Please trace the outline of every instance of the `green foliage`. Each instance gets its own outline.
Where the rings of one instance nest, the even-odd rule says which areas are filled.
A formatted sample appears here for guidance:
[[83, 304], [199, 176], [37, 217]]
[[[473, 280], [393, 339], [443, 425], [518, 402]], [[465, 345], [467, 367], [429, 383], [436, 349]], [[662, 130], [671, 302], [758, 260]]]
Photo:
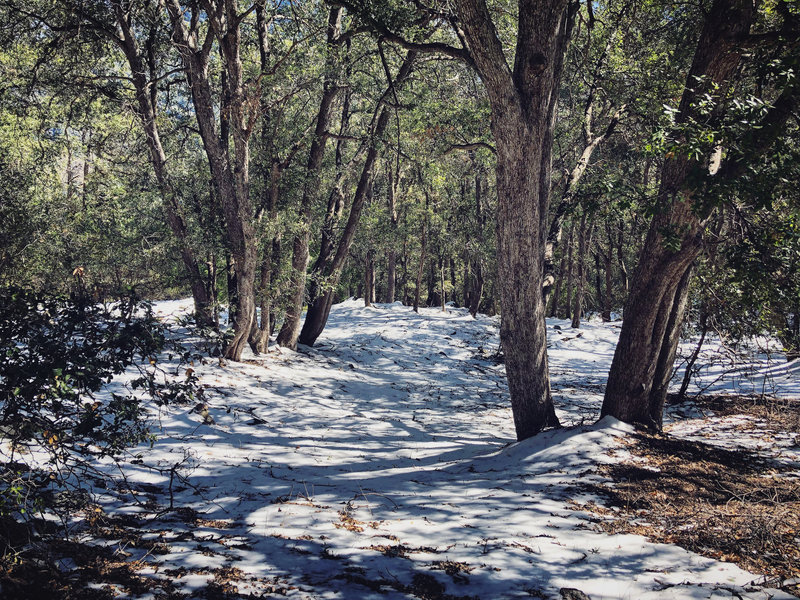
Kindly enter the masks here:
[[95, 400], [93, 394], [137, 359], [156, 354], [164, 344], [164, 332], [154, 318], [148, 305], [127, 299], [108, 307], [31, 292], [16, 288], [5, 288], [0, 293], [0, 352], [4, 358], [0, 366], [0, 404], [2, 411], [0, 421], [6, 442], [15, 447], [31, 444], [53, 449], [59, 455], [83, 442], [90, 443], [103, 453], [113, 453], [125, 446], [142, 440], [146, 431], [140, 427], [138, 407], [132, 399], [113, 394], [107, 404]]

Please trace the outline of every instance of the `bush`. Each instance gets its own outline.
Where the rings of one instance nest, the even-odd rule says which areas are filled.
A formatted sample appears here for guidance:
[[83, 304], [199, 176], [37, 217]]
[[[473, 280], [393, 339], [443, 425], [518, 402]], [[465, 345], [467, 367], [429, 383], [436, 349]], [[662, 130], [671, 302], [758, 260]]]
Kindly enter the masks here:
[[129, 366], [139, 361], [152, 365], [165, 342], [165, 328], [156, 321], [149, 304], [127, 298], [110, 305], [100, 305], [14, 288], [0, 288], [0, 439], [4, 463], [0, 463], [0, 517], [6, 526], [12, 521], [27, 519], [33, 509], [40, 509], [51, 504], [52, 490], [65, 487], [79, 465], [87, 458], [117, 454], [124, 448], [148, 439], [149, 435], [139, 401], [135, 396], [112, 393], [94, 396], [100, 389]]

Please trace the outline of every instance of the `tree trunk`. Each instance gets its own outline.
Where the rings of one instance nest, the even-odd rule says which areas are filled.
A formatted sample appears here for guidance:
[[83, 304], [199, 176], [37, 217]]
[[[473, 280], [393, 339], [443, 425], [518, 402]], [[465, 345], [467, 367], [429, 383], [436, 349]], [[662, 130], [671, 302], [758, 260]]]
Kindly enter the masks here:
[[429, 265], [427, 286], [426, 307], [432, 307], [440, 303], [440, 299], [436, 289], [436, 282], [437, 276], [436, 272], [437, 268], [435, 263], [432, 260]]
[[567, 281], [565, 293], [565, 311], [563, 319], [571, 319], [572, 311], [572, 301], [574, 290], [574, 242], [573, 238], [574, 234], [574, 223], [571, 223], [568, 239], [568, 250]]
[[594, 262], [595, 288], [597, 296], [595, 308], [600, 308], [601, 313], [603, 311], [606, 303], [605, 295], [601, 279], [601, 261], [599, 243], [597, 248], [592, 251]]
[[394, 250], [390, 250], [387, 259], [387, 285], [385, 298], [385, 302], [390, 303], [394, 303], [395, 293], [396, 267], [396, 253]]
[[225, 357], [239, 361], [248, 338], [255, 315], [255, 280], [257, 257], [253, 219], [254, 213], [249, 194], [249, 140], [250, 104], [245, 91], [242, 64], [240, 54], [241, 38], [240, 23], [235, 0], [220, 2], [208, 17], [214, 23], [204, 35], [216, 37], [223, 57], [227, 103], [220, 112], [230, 120], [234, 145], [234, 156], [230, 155], [226, 144], [217, 133], [215, 105], [209, 70], [209, 54], [214, 44], [200, 41], [199, 22], [195, 20], [186, 21], [184, 9], [177, 0], [167, 0], [166, 5], [172, 25], [172, 37], [181, 58], [189, 86], [198, 126], [214, 183], [219, 195], [225, 221], [226, 238], [236, 265], [238, 306], [234, 322], [234, 334], [225, 350]]
[[479, 258], [473, 266], [472, 274], [473, 284], [470, 293], [470, 301], [469, 308], [470, 314], [475, 318], [479, 310], [484, 284], [483, 269]]
[[623, 293], [623, 298], [627, 298], [629, 290], [629, 283], [628, 272], [624, 258], [624, 238], [625, 226], [624, 221], [620, 220], [618, 233], [616, 251], [617, 249], [617, 259], [620, 271]]
[[[550, 316], [556, 318], [560, 316], [559, 308], [560, 304], [563, 276], [567, 263], [567, 250], [571, 249], [573, 230], [572, 222], [570, 222], [567, 238], [567, 249], [562, 248], [558, 271], [558, 277], [556, 277], [551, 301], [551, 305]], [[570, 265], [570, 272], [567, 278], [567, 289], [571, 284], [571, 263]]]
[[[356, 233], [362, 208], [371, 190], [374, 167], [380, 151], [379, 142], [388, 126], [390, 114], [389, 110], [381, 100], [375, 110], [379, 115], [373, 131], [361, 173], [350, 208], [350, 212], [333, 256], [320, 255], [313, 268], [315, 277], [325, 280], [328, 284], [326, 290], [315, 298], [310, 305], [299, 339], [300, 343], [312, 346], [324, 330], [333, 302], [334, 290], [339, 281], [344, 264]], [[416, 56], [416, 52], [408, 52], [394, 80], [389, 82], [389, 87], [383, 94], [384, 99], [410, 76]]]
[[449, 261], [450, 271], [450, 282], [452, 290], [451, 299], [455, 307], [459, 306], [456, 289], [457, 290], [456, 272], [455, 259], [451, 257]]
[[579, 328], [582, 315], [584, 294], [585, 278], [585, 264], [587, 244], [587, 213], [585, 209], [582, 215], [578, 233], [577, 279], [576, 289], [573, 302], [571, 328]]
[[607, 251], [603, 255], [605, 278], [605, 287], [604, 302], [602, 314], [603, 321], [607, 322], [611, 322], [611, 315], [613, 300], [613, 242], [610, 227], [607, 227], [608, 239], [608, 246]]
[[440, 279], [441, 301], [441, 309], [444, 313], [446, 310], [446, 288], [445, 265], [445, 261], [440, 257], [439, 264]]
[[[694, 197], [707, 174], [707, 165], [684, 156], [676, 156], [667, 160], [662, 171], [656, 214], [653, 219], [635, 271], [625, 308], [623, 325], [608, 379], [602, 414], [655, 429], [661, 429], [664, 403], [688, 296], [691, 265], [702, 249], [702, 230], [701, 213]], [[676, 119], [679, 125], [697, 117], [697, 99], [707, 96], [721, 107], [730, 79], [735, 73], [742, 53], [737, 42], [748, 33], [754, 17], [754, 5], [748, 0], [715, 0], [702, 30]]]
[[269, 291], [271, 280], [271, 265], [272, 259], [271, 252], [271, 245], [265, 245], [261, 260], [259, 283], [260, 323], [254, 322], [250, 336], [249, 343], [256, 353], [262, 353], [267, 351], [268, 347], [270, 331], [270, 319], [271, 307]]
[[388, 196], [391, 231], [391, 238], [390, 242], [391, 246], [388, 253], [387, 262], [387, 288], [385, 300], [388, 303], [393, 303], [395, 299], [396, 271], [396, 254], [395, 245], [398, 226], [398, 216], [396, 206], [396, 188], [399, 183], [393, 173], [391, 167], [388, 170]]
[[576, 164], [571, 171], [560, 200], [549, 227], [545, 248], [545, 268], [543, 281], [545, 302], [547, 301], [556, 278], [561, 273], [556, 273], [553, 261], [555, 250], [560, 242], [563, 228], [563, 222], [568, 210], [572, 206], [577, 188], [585, 173], [594, 152], [601, 144], [610, 138], [619, 122], [625, 106], [617, 110], [610, 120], [603, 134], [595, 137], [592, 133], [593, 95], [591, 95], [585, 110], [584, 123], [584, 148]]
[[454, 4], [476, 69], [485, 86], [491, 109], [491, 128], [496, 143], [498, 204], [498, 280], [501, 308], [501, 338], [517, 437], [521, 440], [534, 435], [546, 427], [558, 425], [550, 390], [547, 357], [543, 286], [544, 260], [551, 173], [551, 158], [555, 112], [564, 56], [578, 4], [567, 0], [520, 0], [516, 48], [512, 72], [485, 2], [481, 0], [456, 0]]
[[421, 233], [421, 248], [419, 262], [416, 279], [415, 293], [413, 307], [414, 312], [419, 312], [420, 294], [426, 256], [426, 245], [427, 241], [426, 230], [426, 222], [423, 221]]
[[226, 280], [226, 284], [228, 307], [228, 325], [232, 324], [236, 314], [238, 305], [238, 301], [236, 285], [236, 279], [235, 264], [230, 252], [226, 252], [226, 259], [225, 270]]
[[341, 6], [331, 6], [327, 31], [328, 55], [322, 97], [317, 115], [314, 139], [310, 148], [306, 171], [306, 176], [300, 210], [301, 231], [295, 236], [293, 243], [290, 299], [283, 325], [277, 337], [277, 344], [295, 350], [300, 332], [300, 323], [305, 298], [311, 221], [311, 213], [318, 191], [328, 128], [333, 107], [333, 101], [339, 89], [334, 83], [335, 73], [336, 53], [333, 47], [341, 34]]
[[703, 309], [699, 318], [700, 337], [687, 363], [678, 396], [679, 400], [684, 400], [693, 374], [693, 370], [702, 348], [709, 330], [708, 319], [708, 314]]
[[215, 321], [213, 304], [203, 280], [196, 254], [189, 241], [188, 228], [182, 214], [182, 208], [168, 173], [166, 155], [162, 145], [156, 118], [157, 83], [147, 79], [144, 59], [132, 25], [121, 1], [112, 2], [117, 27], [122, 34], [121, 38], [114, 38], [123, 51], [130, 68], [137, 102], [137, 114], [144, 130], [151, 163], [165, 208], [168, 223], [178, 242], [180, 255], [191, 287], [195, 311], [196, 322], [200, 325], [213, 325]]
[[375, 282], [375, 274], [373, 256], [373, 250], [368, 250], [366, 254], [365, 263], [365, 276], [364, 280], [365, 288], [364, 296], [365, 306], [368, 307], [372, 306], [373, 298], [374, 300]]
[[404, 238], [401, 264], [402, 270], [401, 282], [402, 296], [402, 302], [404, 306], [410, 305], [410, 298], [408, 288], [408, 262], [409, 258], [408, 253], [408, 247], [407, 240]]

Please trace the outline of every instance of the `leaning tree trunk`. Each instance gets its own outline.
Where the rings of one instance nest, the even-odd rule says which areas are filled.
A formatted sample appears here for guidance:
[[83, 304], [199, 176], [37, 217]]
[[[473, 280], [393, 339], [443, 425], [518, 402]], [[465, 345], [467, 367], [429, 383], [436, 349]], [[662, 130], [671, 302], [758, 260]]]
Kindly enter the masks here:
[[378, 115], [363, 165], [362, 170], [350, 208], [349, 214], [334, 254], [332, 242], [327, 253], [321, 253], [314, 266], [314, 276], [327, 281], [326, 289], [317, 295], [310, 304], [299, 339], [300, 343], [312, 346], [321, 334], [327, 322], [333, 302], [335, 289], [338, 284], [346, 259], [355, 237], [362, 209], [371, 191], [374, 168], [380, 152], [379, 142], [383, 136], [389, 123], [390, 113], [388, 107], [383, 106], [383, 101], [401, 85], [411, 74], [417, 53], [410, 50], [406, 56], [394, 80], [389, 82], [389, 88], [385, 91], [376, 111]]
[[[168, 224], [178, 241], [180, 254], [191, 288], [195, 310], [195, 317], [198, 325], [213, 325], [215, 321], [213, 302], [201, 274], [196, 254], [189, 241], [188, 228], [182, 214], [182, 209], [168, 174], [166, 155], [162, 145], [156, 117], [157, 95], [157, 85], [155, 81], [148, 80], [140, 46], [129, 18], [120, 0], [112, 2], [117, 26], [122, 36], [113, 38], [121, 48], [130, 68], [137, 101], [137, 114], [143, 127], [151, 162], [165, 207]], [[155, 65], [151, 63], [151, 69], [156, 69]]]
[[301, 230], [295, 235], [292, 251], [291, 284], [290, 299], [283, 325], [277, 337], [277, 344], [295, 350], [298, 342], [303, 305], [305, 298], [312, 208], [317, 195], [329, 124], [333, 107], [333, 101], [340, 88], [335, 83], [335, 73], [336, 53], [333, 47], [341, 35], [341, 6], [332, 6], [330, 10], [327, 33], [328, 53], [323, 91], [317, 116], [314, 137], [309, 153], [300, 211]]
[[[658, 211], [653, 219], [632, 280], [630, 292], [625, 307], [623, 325], [608, 379], [602, 414], [655, 429], [661, 429], [663, 410], [687, 300], [691, 267], [703, 247], [701, 211], [696, 195], [707, 171], [707, 165], [680, 155], [669, 159], [664, 165], [657, 202]], [[680, 125], [699, 117], [695, 102], [706, 95], [720, 105], [741, 58], [740, 40], [748, 34], [755, 12], [751, 0], [715, 0], [703, 27], [676, 119]]]

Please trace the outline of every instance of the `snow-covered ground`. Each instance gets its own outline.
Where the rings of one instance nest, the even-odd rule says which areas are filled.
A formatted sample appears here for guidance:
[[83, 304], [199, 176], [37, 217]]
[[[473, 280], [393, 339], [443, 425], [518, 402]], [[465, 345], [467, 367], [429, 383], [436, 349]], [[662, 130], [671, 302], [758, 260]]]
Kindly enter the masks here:
[[[632, 535], [609, 535], [592, 530], [590, 516], [569, 504], [591, 500], [576, 484], [601, 481], [595, 467], [627, 456], [619, 441], [630, 429], [609, 418], [595, 424], [620, 323], [591, 322], [574, 331], [566, 321], [548, 320], [552, 382], [559, 417], [568, 427], [516, 444], [503, 367], [490, 357], [498, 348], [497, 321], [481, 315], [475, 320], [463, 309], [412, 311], [398, 303], [365, 308], [359, 301], [334, 306], [328, 326], [316, 347], [294, 352], [276, 349], [238, 364], [211, 359], [191, 367], [204, 386], [210, 424], [192, 406], [164, 406], [156, 417], [157, 443], [135, 449], [122, 468], [137, 497], [97, 489], [105, 513], [150, 515], [170, 503], [196, 510], [165, 514], [148, 522], [146, 534], [161, 542], [159, 553], [125, 547], [129, 560], [143, 559], [142, 574], [173, 579], [179, 591], [199, 598], [218, 568], [240, 569], [234, 583], [241, 597], [342, 598], [560, 598], [559, 588], [577, 588], [593, 598], [776, 598], [792, 596], [750, 585], [759, 578], [734, 566]], [[771, 387], [784, 394], [800, 396], [798, 373], [786, 371], [776, 358], [769, 369]], [[165, 317], [187, 309], [189, 302], [167, 302], [156, 307]], [[741, 386], [747, 378], [724, 376], [716, 385]], [[753, 386], [761, 387], [764, 373], [750, 364]]]

